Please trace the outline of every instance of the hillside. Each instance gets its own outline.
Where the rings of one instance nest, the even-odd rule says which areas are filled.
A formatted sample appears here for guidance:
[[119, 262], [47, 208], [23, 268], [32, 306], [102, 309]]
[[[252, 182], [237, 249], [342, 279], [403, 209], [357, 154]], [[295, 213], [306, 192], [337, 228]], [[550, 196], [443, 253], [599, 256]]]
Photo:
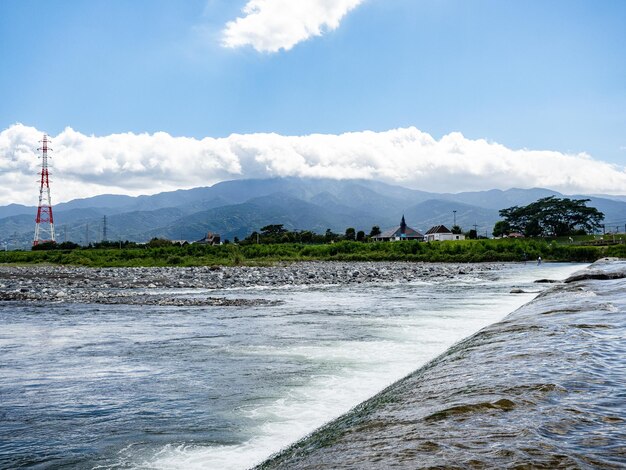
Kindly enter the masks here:
[[[396, 225], [404, 214], [409, 225], [421, 231], [439, 223], [452, 227], [455, 210], [457, 223], [467, 231], [476, 224], [479, 233], [490, 233], [498, 217], [498, 210], [515, 205], [524, 205], [539, 198], [551, 195], [563, 196], [557, 192], [543, 188], [498, 190], [438, 194], [404, 188], [376, 181], [286, 178], [225, 181], [212, 186], [166, 192], [149, 196], [100, 195], [59, 204], [54, 207], [57, 241], [69, 240], [79, 243], [102, 240], [104, 217], [107, 216], [107, 239], [114, 240], [146, 241], [153, 237], [194, 240], [202, 238], [207, 231], [217, 232], [227, 239], [244, 237], [265, 225], [279, 223], [292, 230], [311, 230], [322, 233], [328, 229], [341, 234], [350, 226], [368, 233], [375, 224], [383, 229]], [[0, 208], [0, 243], [9, 247], [29, 247], [32, 240], [36, 208], [12, 204]], [[623, 229], [626, 222], [626, 201], [617, 196], [607, 197], [592, 196], [590, 204], [605, 213], [607, 230]]]

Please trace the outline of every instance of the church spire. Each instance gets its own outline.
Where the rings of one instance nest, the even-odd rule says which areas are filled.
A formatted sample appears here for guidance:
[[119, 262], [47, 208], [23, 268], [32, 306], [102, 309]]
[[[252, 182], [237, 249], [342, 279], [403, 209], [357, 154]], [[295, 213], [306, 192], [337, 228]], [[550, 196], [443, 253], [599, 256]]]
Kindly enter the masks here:
[[406, 233], [406, 229], [407, 225], [406, 224], [404, 215], [403, 214], [401, 222], [400, 227], [401, 234], [405, 234]]

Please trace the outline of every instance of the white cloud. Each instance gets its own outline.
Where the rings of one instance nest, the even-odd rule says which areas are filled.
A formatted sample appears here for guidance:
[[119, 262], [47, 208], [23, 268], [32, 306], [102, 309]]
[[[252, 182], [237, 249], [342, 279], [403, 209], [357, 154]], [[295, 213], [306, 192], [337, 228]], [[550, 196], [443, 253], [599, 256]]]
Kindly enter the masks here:
[[[365, 131], [333, 135], [282, 136], [277, 134], [234, 134], [224, 139], [175, 137], [166, 133], [144, 134], [123, 133], [99, 137], [85, 135], [68, 128], [52, 139], [51, 180], [53, 203], [105, 193], [138, 195], [191, 187], [206, 186], [228, 179], [285, 176], [374, 179], [418, 189], [437, 192], [455, 192], [474, 190], [544, 187], [560, 191], [566, 194], [585, 193], [623, 194], [626, 186], [626, 168], [593, 159], [588, 154], [568, 154], [544, 150], [515, 150], [484, 140], [471, 140], [454, 131], [438, 140], [414, 127], [378, 132]], [[17, 203], [35, 205], [38, 193], [37, 179], [38, 163], [36, 148], [43, 132], [32, 127], [17, 124], [0, 132], [0, 204]]]
[[223, 32], [223, 46], [233, 48], [250, 45], [259, 52], [277, 52], [281, 49], [289, 50], [298, 43], [315, 36], [321, 36], [324, 32], [336, 29], [345, 15], [364, 1], [362, 0], [249, 0], [243, 9], [244, 16], [227, 23]]

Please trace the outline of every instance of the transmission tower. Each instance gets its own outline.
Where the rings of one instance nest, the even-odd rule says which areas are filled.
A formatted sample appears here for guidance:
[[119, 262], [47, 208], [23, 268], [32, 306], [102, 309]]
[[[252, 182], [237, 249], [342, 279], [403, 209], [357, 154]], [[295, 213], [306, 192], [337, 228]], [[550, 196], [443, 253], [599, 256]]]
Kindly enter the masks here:
[[36, 219], [36, 225], [33, 245], [35, 246], [44, 242], [55, 241], [55, 236], [52, 207], [50, 193], [48, 162], [48, 151], [53, 149], [48, 147], [48, 136], [44, 134], [41, 147], [37, 150], [42, 152], [41, 158], [42, 162], [40, 177], [40, 188], [39, 201]]
[[102, 241], [105, 242], [107, 241], [107, 218], [105, 214], [103, 217], [103, 234]]

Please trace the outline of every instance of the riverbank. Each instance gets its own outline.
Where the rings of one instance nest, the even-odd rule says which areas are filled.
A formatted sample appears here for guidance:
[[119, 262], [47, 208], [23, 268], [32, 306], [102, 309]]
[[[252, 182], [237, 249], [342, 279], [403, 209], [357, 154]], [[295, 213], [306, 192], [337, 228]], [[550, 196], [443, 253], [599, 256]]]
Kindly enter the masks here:
[[626, 244], [607, 246], [584, 246], [573, 244], [566, 244], [552, 240], [531, 238], [527, 239], [491, 239], [433, 242], [426, 243], [417, 241], [363, 243], [354, 241], [320, 244], [289, 243], [279, 244], [228, 244], [217, 246], [194, 244], [175, 246], [167, 242], [162, 246], [143, 245], [130, 248], [77, 248], [72, 250], [26, 251], [0, 251], [0, 264], [45, 264], [99, 267], [229, 266], [246, 265], [250, 266], [271, 265], [282, 262], [315, 261], [339, 261], [350, 262], [361, 261], [455, 262], [460, 263], [533, 261], [540, 257], [545, 261], [572, 262], [592, 262], [605, 256], [626, 257]]
[[622, 391], [626, 388], [625, 344], [626, 328], [626, 261], [597, 262], [590, 268], [570, 277], [565, 283], [551, 288], [501, 321], [462, 341], [428, 364], [261, 465], [258, 469], [413, 468], [505, 468], [521, 466], [539, 468], [622, 468], [626, 463], [626, 402]]
[[223, 297], [205, 296], [188, 297], [186, 290], [190, 289], [210, 291], [237, 288], [258, 287], [346, 285], [377, 283], [402, 283], [420, 281], [435, 282], [440, 279], [481, 277], [493, 275], [502, 267], [503, 263], [485, 263], [477, 264], [385, 262], [303, 262], [264, 267], [243, 266], [126, 268], [94, 268], [63, 266], [0, 266], [0, 301], [61, 302], [148, 305], [214, 305], [241, 306], [250, 302], [254, 305], [272, 305], [260, 299], [227, 299]]

